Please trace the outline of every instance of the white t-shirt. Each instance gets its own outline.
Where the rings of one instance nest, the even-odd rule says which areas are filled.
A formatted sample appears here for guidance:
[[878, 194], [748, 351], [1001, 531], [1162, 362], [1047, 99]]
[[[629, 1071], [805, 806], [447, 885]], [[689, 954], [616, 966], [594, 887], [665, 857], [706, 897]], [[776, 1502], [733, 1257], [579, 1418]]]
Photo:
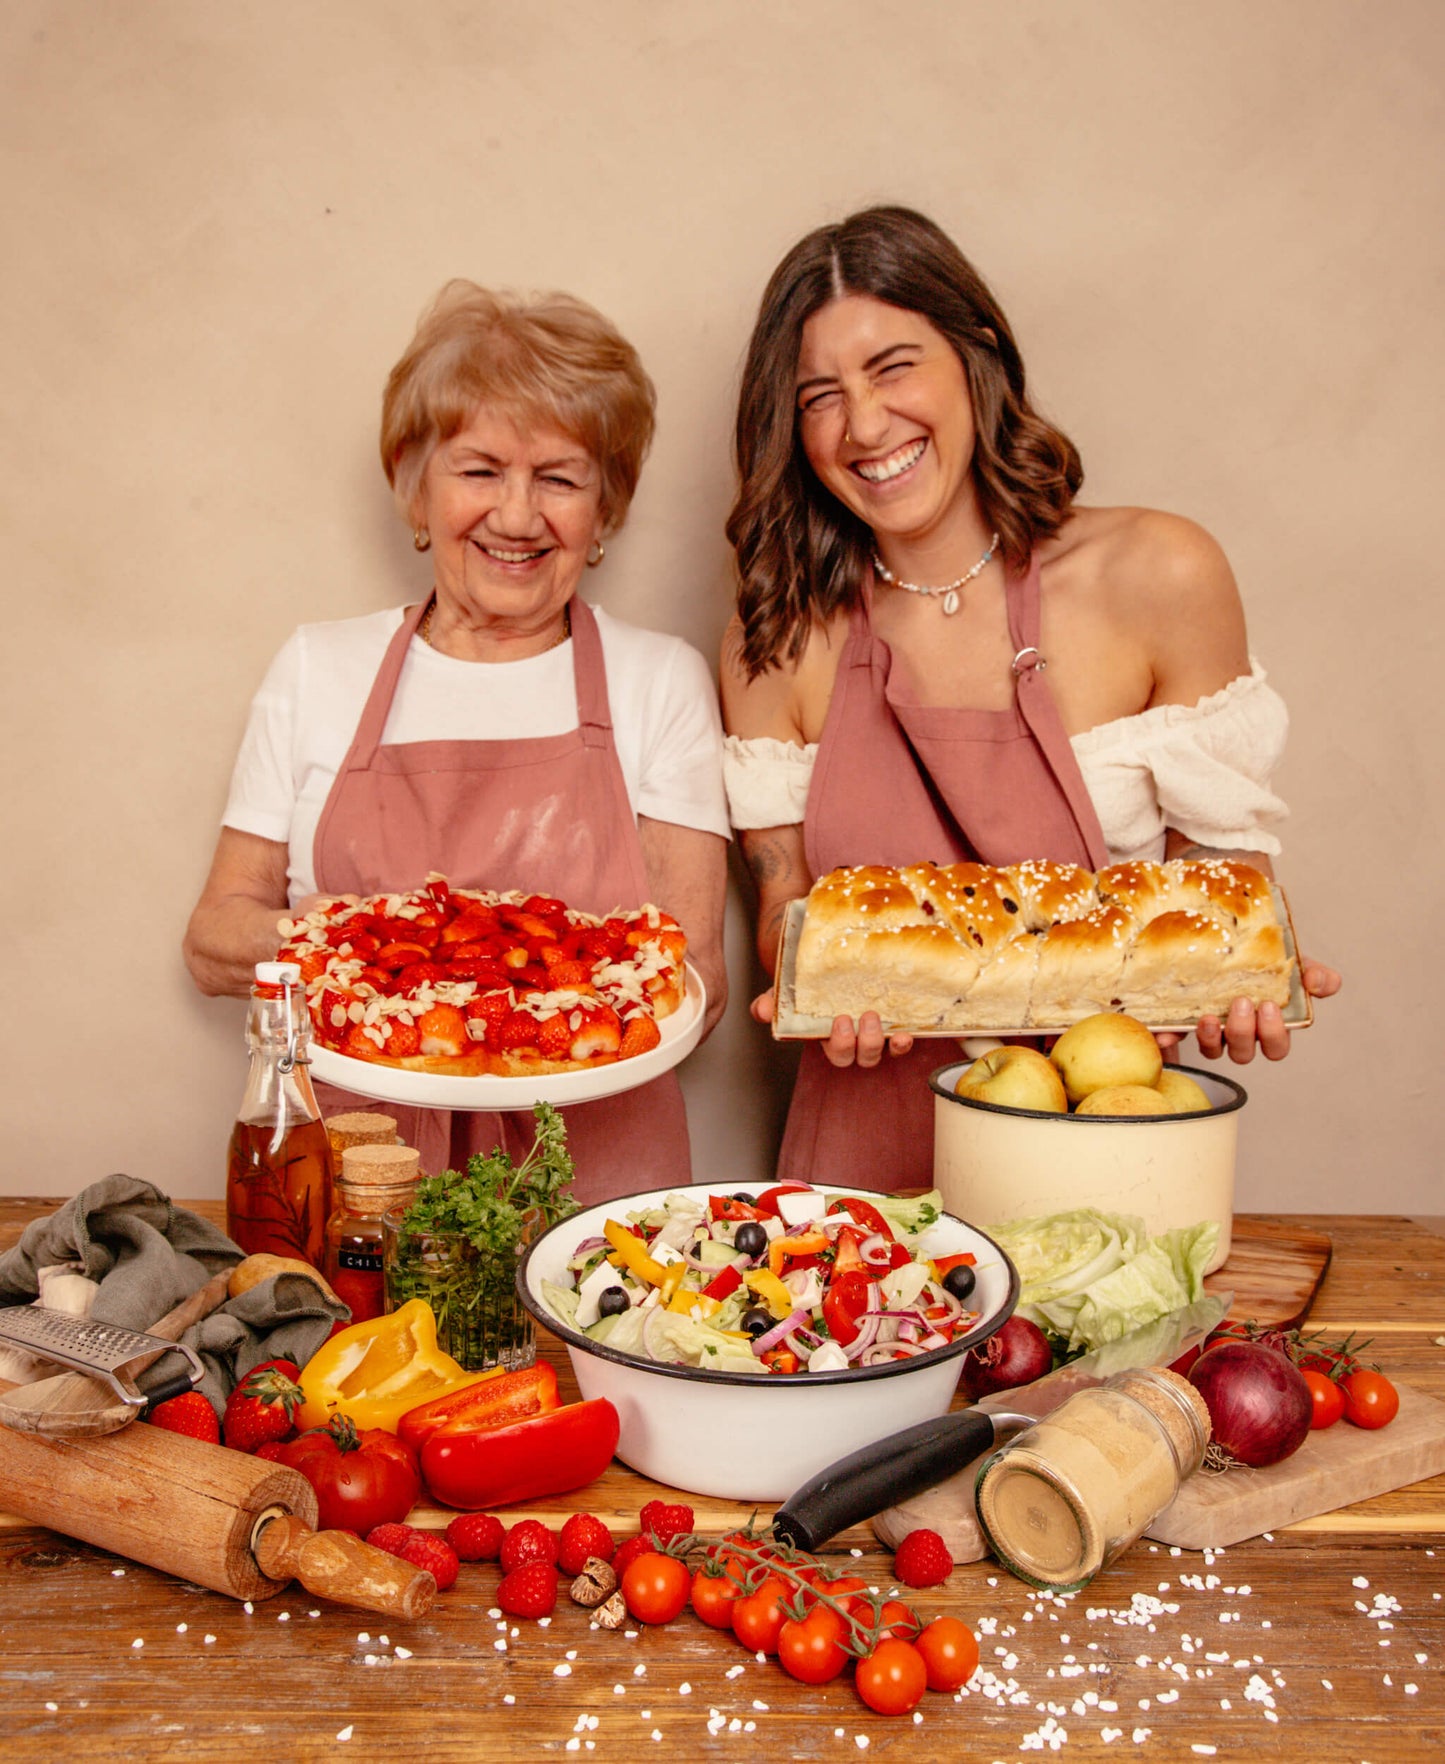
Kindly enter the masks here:
[[[1279, 855], [1281, 844], [1273, 829], [1289, 812], [1270, 787], [1288, 732], [1288, 712], [1259, 663], [1252, 660], [1251, 671], [1193, 705], [1160, 705], [1073, 736], [1071, 743], [1113, 861], [1163, 857], [1167, 826], [1203, 845]], [[729, 736], [725, 744], [724, 773], [735, 829], [792, 825], [803, 821], [817, 748], [765, 738], [750, 740]]]
[[[372, 615], [299, 627], [277, 653], [252, 703], [223, 818], [224, 825], [287, 845], [289, 902], [316, 891], [312, 849], [318, 820], [350, 745], [388, 644], [401, 622], [404, 608], [394, 608]], [[729, 830], [721, 770], [721, 728], [713, 677], [700, 654], [679, 638], [625, 623], [594, 607], [604, 657], [614, 738], [630, 803], [637, 815], [726, 836]], [[579, 723], [571, 641], [530, 659], [494, 664], [456, 660], [412, 638], [382, 736], [385, 745], [444, 739], [477, 740], [544, 737], [571, 731]]]

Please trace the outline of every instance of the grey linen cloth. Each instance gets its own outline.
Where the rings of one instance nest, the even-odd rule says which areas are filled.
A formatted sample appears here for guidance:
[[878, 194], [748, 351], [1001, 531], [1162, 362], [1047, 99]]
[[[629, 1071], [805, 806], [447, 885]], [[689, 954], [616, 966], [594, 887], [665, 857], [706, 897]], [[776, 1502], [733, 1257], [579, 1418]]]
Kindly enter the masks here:
[[[172, 1202], [150, 1182], [117, 1173], [89, 1186], [54, 1213], [27, 1226], [18, 1244], [0, 1255], [0, 1306], [32, 1303], [38, 1295], [38, 1269], [58, 1264], [71, 1264], [100, 1285], [91, 1315], [94, 1320], [145, 1331], [215, 1274], [239, 1264], [245, 1253], [216, 1226]], [[183, 1340], [201, 1356], [207, 1370], [200, 1387], [220, 1413], [233, 1386], [261, 1361], [283, 1357], [303, 1366], [327, 1338], [334, 1323], [350, 1319], [346, 1306], [329, 1300], [314, 1282], [298, 1274], [281, 1274], [230, 1300], [185, 1333]], [[136, 1379], [141, 1390], [150, 1390], [172, 1378], [184, 1363], [175, 1355], [165, 1357]]]

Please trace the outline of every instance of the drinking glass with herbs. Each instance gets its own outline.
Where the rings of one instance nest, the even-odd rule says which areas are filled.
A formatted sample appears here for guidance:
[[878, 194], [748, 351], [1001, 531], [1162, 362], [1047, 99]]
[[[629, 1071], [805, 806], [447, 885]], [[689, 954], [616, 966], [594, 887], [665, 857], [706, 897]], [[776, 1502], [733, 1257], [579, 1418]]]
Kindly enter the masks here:
[[481, 1370], [497, 1364], [512, 1370], [530, 1365], [536, 1356], [532, 1320], [516, 1298], [516, 1272], [521, 1253], [537, 1234], [578, 1209], [569, 1192], [573, 1173], [562, 1115], [541, 1102], [533, 1109], [538, 1128], [532, 1149], [518, 1166], [503, 1149], [470, 1157], [465, 1174], [450, 1170], [422, 1178], [409, 1205], [386, 1213], [384, 1221], [387, 1310], [418, 1297], [429, 1304], [436, 1318], [439, 1345], [467, 1370]]

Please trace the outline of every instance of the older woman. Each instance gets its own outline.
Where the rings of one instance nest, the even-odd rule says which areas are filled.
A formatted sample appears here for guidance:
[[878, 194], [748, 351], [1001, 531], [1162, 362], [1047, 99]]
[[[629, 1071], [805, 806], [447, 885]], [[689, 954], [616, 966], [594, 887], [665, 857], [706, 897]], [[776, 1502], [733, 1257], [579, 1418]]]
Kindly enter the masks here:
[[[1074, 446], [1029, 406], [1021, 357], [1006, 319], [977, 273], [939, 228], [910, 210], [884, 206], [807, 235], [782, 262], [766, 289], [744, 372], [735, 440], [742, 484], [728, 525], [740, 568], [739, 606], [722, 662], [732, 818], [760, 894], [758, 953], [771, 970], [784, 909], [821, 874], [845, 864], [1050, 859], [1096, 867], [1123, 858], [1235, 853], [1266, 870], [1284, 808], [1268, 786], [1286, 731], [1285, 708], [1248, 652], [1243, 614], [1230, 568], [1214, 540], [1187, 520], [1143, 509], [1078, 507], [1082, 469]], [[784, 1142], [780, 1174], [888, 1188], [931, 1181], [931, 1068], [941, 1060], [936, 1043], [884, 1038], [874, 1013], [805, 1048]], [[1282, 1058], [1290, 1041], [1278, 1007], [1240, 1001], [1197, 1027], [1206, 1056]], [[1318, 997], [1338, 989], [1338, 974], [1306, 962], [1303, 983]]]
[[[433, 577], [428, 591], [409, 606], [296, 631], [277, 656], [252, 706], [210, 875], [187, 932], [185, 958], [203, 992], [245, 994], [255, 962], [275, 954], [282, 916], [318, 894], [366, 894], [418, 885], [433, 870], [460, 885], [551, 894], [590, 912], [651, 901], [678, 917], [707, 988], [709, 1029], [727, 999], [721, 946], [727, 824], [720, 782], [720, 728], [706, 663], [681, 640], [625, 624], [582, 600], [577, 587], [624, 520], [653, 430], [654, 391], [634, 350], [602, 315], [566, 294], [522, 300], [458, 280], [444, 288], [389, 378], [382, 407], [381, 463]], [[682, 1093], [671, 1073], [639, 1090], [566, 1110], [581, 1200], [689, 1178]], [[400, 1110], [402, 1133], [435, 1169], [502, 1142], [517, 1155], [531, 1142], [531, 1117]], [[354, 1102], [334, 1091], [322, 1097], [327, 1112]]]

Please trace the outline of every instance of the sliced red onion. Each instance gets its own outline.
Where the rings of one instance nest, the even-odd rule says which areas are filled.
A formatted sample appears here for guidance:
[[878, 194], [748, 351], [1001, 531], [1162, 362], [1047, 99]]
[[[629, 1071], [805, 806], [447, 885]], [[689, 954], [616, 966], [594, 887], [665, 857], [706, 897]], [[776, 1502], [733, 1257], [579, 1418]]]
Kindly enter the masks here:
[[920, 1352], [928, 1352], [944, 1346], [950, 1345], [950, 1338], [935, 1331], [927, 1335], [917, 1344]]
[[936, 1283], [930, 1281], [922, 1296], [926, 1297], [930, 1305], [938, 1305], [946, 1308], [952, 1318], [956, 1318], [962, 1314], [964, 1308], [962, 1302]]
[[863, 1355], [861, 1363], [865, 1367], [889, 1362], [899, 1356], [912, 1357], [921, 1351], [916, 1345], [899, 1343], [876, 1345]]
[[608, 1241], [605, 1237], [596, 1236], [583, 1239], [576, 1247], [573, 1253], [575, 1257], [587, 1254], [596, 1249], [608, 1247]]
[[916, 1343], [920, 1341], [924, 1332], [920, 1324], [909, 1318], [904, 1318], [899, 1320], [898, 1333], [899, 1341], [905, 1343]]
[[886, 1268], [891, 1259], [891, 1245], [881, 1234], [873, 1233], [859, 1244], [859, 1252], [865, 1262], [872, 1266]]
[[797, 1309], [762, 1335], [755, 1339], [752, 1345], [754, 1354], [760, 1357], [783, 1342], [796, 1329], [809, 1324], [811, 1313], [801, 1309]]
[[851, 1361], [856, 1361], [871, 1347], [875, 1344], [879, 1325], [875, 1315], [860, 1319], [858, 1335], [844, 1349], [846, 1357]]

